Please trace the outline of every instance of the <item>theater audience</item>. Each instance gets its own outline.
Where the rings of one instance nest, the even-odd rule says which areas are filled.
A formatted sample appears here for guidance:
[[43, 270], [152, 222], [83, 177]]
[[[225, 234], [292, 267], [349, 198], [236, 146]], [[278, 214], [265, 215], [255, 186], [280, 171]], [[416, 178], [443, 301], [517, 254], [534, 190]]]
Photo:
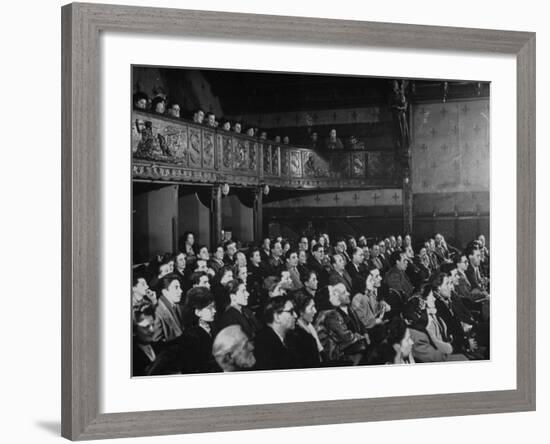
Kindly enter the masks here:
[[332, 247], [327, 233], [309, 237], [264, 239], [260, 247], [230, 240], [210, 251], [207, 245], [199, 245], [193, 232], [186, 231], [180, 240], [178, 254], [156, 254], [149, 263], [134, 265], [131, 293], [133, 328], [133, 375], [145, 375], [185, 373], [205, 373], [222, 370], [311, 368], [323, 366], [394, 364], [489, 358], [489, 280], [482, 267], [484, 239], [471, 241], [463, 252], [448, 246], [441, 232], [426, 241], [414, 257], [411, 236], [389, 235], [382, 239], [348, 236], [347, 241], [340, 236]]

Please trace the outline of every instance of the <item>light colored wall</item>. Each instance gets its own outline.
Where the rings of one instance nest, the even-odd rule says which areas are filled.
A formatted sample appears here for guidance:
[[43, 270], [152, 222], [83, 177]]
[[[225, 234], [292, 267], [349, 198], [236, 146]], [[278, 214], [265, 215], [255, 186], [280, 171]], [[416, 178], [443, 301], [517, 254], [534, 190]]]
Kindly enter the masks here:
[[172, 185], [160, 189], [147, 192], [148, 208], [147, 214], [148, 220], [149, 248], [150, 254], [154, 254], [168, 252], [172, 252], [174, 247], [174, 242], [173, 223], [177, 223], [178, 214], [177, 199], [178, 193], [177, 186]]
[[412, 185], [414, 193], [432, 193], [489, 191], [490, 173], [490, 108], [488, 99], [472, 101], [460, 101], [448, 103], [438, 103], [418, 104], [413, 107], [412, 150]]
[[253, 223], [253, 209], [242, 205], [237, 196], [233, 195], [229, 195], [222, 199], [222, 228], [225, 230], [231, 228], [232, 232], [232, 239], [243, 242], [250, 242], [254, 240]]
[[178, 236], [182, 236], [185, 231], [193, 231], [197, 238], [195, 243], [210, 245], [210, 212], [209, 208], [203, 205], [198, 198], [196, 194], [190, 194], [179, 197], [178, 202]]

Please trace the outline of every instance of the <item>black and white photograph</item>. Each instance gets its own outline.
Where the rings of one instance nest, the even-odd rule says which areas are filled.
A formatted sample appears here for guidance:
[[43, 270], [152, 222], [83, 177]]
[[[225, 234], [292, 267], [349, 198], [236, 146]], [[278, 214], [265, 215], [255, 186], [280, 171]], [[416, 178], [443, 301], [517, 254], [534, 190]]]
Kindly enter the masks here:
[[131, 291], [133, 376], [303, 369], [345, 366], [425, 363], [490, 359], [490, 82], [323, 75], [319, 74], [212, 70], [147, 66], [132, 66], [132, 284]]

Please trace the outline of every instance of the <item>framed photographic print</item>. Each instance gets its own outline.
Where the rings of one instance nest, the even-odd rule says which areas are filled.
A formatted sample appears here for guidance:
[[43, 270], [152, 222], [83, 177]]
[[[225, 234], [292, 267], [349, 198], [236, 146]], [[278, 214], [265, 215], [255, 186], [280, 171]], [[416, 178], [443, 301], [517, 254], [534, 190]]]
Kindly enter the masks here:
[[[530, 410], [535, 409], [535, 138], [535, 36], [531, 33], [74, 3], [63, 8], [63, 391], [62, 434], [73, 440], [277, 427]], [[509, 256], [518, 258], [511, 271]]]

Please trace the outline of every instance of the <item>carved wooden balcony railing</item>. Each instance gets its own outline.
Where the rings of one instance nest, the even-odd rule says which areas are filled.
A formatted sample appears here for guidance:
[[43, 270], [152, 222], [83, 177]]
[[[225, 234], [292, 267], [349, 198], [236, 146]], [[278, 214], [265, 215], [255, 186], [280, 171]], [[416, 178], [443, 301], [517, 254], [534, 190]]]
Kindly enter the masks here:
[[264, 184], [277, 187], [294, 188], [356, 188], [401, 187], [400, 171], [396, 167], [393, 151], [354, 151], [321, 152], [311, 149], [278, 144], [212, 128], [177, 119], [173, 119], [144, 112], [132, 111], [132, 146], [133, 158], [132, 173], [135, 180], [185, 182], [220, 183], [248, 186]]

